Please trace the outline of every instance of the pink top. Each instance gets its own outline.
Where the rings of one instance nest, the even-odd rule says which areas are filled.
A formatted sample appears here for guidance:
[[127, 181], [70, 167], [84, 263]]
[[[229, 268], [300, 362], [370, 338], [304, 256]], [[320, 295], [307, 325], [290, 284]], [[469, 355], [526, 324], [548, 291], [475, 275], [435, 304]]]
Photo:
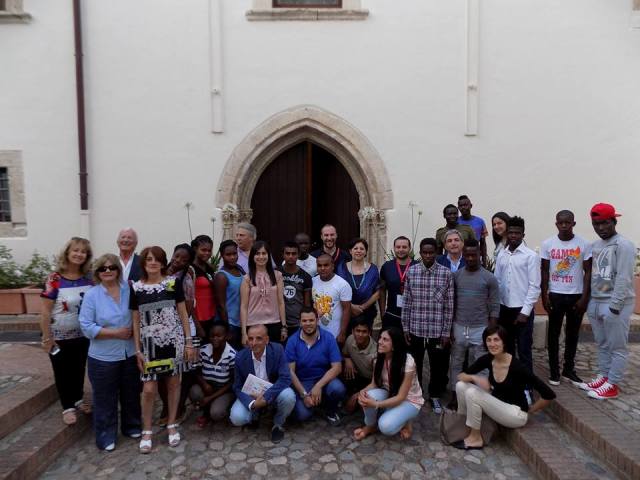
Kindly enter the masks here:
[[249, 285], [250, 289], [249, 292], [247, 326], [280, 322], [280, 317], [278, 301], [277, 283], [282, 281], [282, 273], [275, 270], [276, 284], [272, 286], [269, 276], [267, 272], [256, 272], [256, 285], [252, 285], [249, 275], [245, 275], [245, 280]]
[[[406, 400], [419, 409], [421, 408], [425, 401], [422, 392], [416, 373], [416, 366], [415, 361], [411, 355], [407, 354], [405, 366], [405, 375], [414, 371], [413, 379]], [[382, 385], [388, 392], [389, 388], [388, 373], [388, 368], [383, 368], [381, 376]]]

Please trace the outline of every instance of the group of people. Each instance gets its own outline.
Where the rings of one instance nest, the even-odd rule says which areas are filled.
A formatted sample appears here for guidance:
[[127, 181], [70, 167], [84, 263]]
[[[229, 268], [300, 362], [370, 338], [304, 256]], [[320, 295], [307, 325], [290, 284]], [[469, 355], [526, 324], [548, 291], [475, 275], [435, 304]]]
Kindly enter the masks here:
[[[618, 214], [610, 204], [596, 204], [589, 213], [598, 240], [591, 244], [573, 234], [574, 214], [564, 209], [556, 215], [557, 234], [544, 241], [539, 255], [525, 245], [525, 220], [499, 211], [491, 219], [494, 255], [487, 254], [485, 221], [471, 214], [472, 202], [464, 195], [442, 210], [446, 223], [433, 237], [420, 240], [417, 258], [413, 258], [411, 241], [403, 235], [393, 241], [393, 257], [379, 267], [367, 261], [368, 243], [363, 237], [352, 240], [347, 251], [338, 247], [336, 228], [326, 224], [321, 231], [321, 248], [312, 252], [310, 235], [302, 232], [282, 248], [282, 265], [276, 265], [268, 243], [258, 239], [254, 225], [238, 223], [235, 240], [225, 240], [219, 245], [220, 265], [211, 266], [213, 240], [204, 234], [174, 248], [170, 260], [163, 249], [153, 245], [136, 254], [137, 234], [129, 227], [118, 234], [119, 255], [105, 254], [94, 261], [89, 241], [74, 236], [64, 247], [43, 291], [42, 344], [50, 357], [66, 424], [76, 423], [78, 412], [93, 413], [97, 447], [110, 452], [116, 447], [119, 403], [121, 433], [140, 440], [139, 451], [147, 454], [153, 447], [152, 411], [158, 394], [164, 405], [159, 423], [167, 428], [170, 447], [180, 443], [179, 425], [188, 399], [199, 408], [198, 427], [229, 419], [233, 425], [257, 428], [262, 412], [274, 410], [271, 441], [282, 441], [286, 420], [304, 422], [320, 410], [330, 425], [340, 425], [342, 413], [362, 408], [365, 424], [352, 433], [358, 441], [378, 430], [385, 435], [412, 436], [412, 422], [424, 404], [422, 371], [425, 354], [429, 359], [428, 397], [434, 413], [442, 413], [442, 400], [449, 391], [450, 406], [466, 416], [469, 435], [455, 446], [463, 449], [482, 448], [480, 425], [483, 413], [509, 428], [525, 425], [528, 415], [546, 406], [556, 394], [533, 373], [532, 344], [534, 306], [540, 295], [548, 314], [549, 385], [558, 385], [562, 377], [588, 391], [589, 396], [600, 399], [617, 397], [626, 362], [626, 345], [634, 296], [633, 277], [635, 246], [615, 231]], [[598, 372], [594, 379], [584, 383], [575, 372], [575, 356], [583, 312], [587, 311], [598, 347]], [[564, 318], [567, 322], [563, 369], [559, 368], [559, 337]], [[85, 364], [93, 391], [93, 406], [83, 403]], [[383, 327], [376, 341], [373, 337], [373, 324], [379, 313]], [[541, 398], [534, 402], [531, 391], [536, 390]]]

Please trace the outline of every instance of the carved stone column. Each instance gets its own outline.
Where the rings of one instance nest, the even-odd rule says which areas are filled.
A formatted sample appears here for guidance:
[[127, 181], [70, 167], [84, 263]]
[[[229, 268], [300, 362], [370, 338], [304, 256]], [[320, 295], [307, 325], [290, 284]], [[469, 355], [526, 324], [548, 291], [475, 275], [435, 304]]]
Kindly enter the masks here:
[[222, 240], [232, 239], [233, 237], [235, 225], [239, 222], [239, 212], [236, 205], [229, 203], [224, 205], [221, 211], [222, 225]]
[[386, 260], [385, 256], [386, 242], [386, 219], [385, 210], [377, 209], [373, 207], [363, 207], [358, 213], [360, 221], [360, 228], [363, 238], [365, 238], [369, 244], [369, 252], [368, 257], [370, 261], [380, 267]]
[[251, 209], [244, 209], [238, 211], [239, 217], [238, 221], [241, 222], [251, 223], [252, 218], [253, 214], [253, 210]]

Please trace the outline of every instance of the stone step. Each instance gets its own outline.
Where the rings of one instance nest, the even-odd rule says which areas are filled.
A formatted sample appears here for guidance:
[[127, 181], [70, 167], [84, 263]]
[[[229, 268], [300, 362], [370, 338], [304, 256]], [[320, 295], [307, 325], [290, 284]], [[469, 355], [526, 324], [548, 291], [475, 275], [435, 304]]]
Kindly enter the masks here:
[[613, 479], [617, 478], [603, 463], [593, 459], [593, 455], [580, 445], [578, 441], [568, 438], [568, 434], [559, 427], [550, 416], [543, 412], [530, 416], [527, 426], [517, 429], [505, 429], [504, 434], [508, 443], [516, 453], [527, 465], [536, 476], [543, 480], [594, 480]]
[[[640, 479], [640, 433], [622, 418], [616, 417], [618, 407], [615, 400], [600, 401], [587, 397], [586, 393], [569, 383], [563, 382], [558, 387], [553, 387], [557, 397], [548, 410], [549, 415], [564, 429], [572, 434], [574, 439], [578, 440], [588, 447], [594, 455], [607, 464], [609, 468], [622, 478], [635, 479]], [[543, 379], [548, 378], [548, 369], [538, 364], [535, 369], [538, 376]]]
[[90, 416], [79, 414], [77, 423], [71, 427], [62, 423], [60, 406], [56, 403], [51, 405], [0, 441], [0, 480], [35, 479], [67, 448], [83, 436], [90, 426]]
[[51, 366], [46, 354], [39, 346], [35, 346], [20, 344], [1, 344], [0, 349], [0, 439], [11, 433], [53, 403], [58, 397], [53, 378]]
[[0, 332], [9, 331], [40, 331], [40, 315], [0, 315]]

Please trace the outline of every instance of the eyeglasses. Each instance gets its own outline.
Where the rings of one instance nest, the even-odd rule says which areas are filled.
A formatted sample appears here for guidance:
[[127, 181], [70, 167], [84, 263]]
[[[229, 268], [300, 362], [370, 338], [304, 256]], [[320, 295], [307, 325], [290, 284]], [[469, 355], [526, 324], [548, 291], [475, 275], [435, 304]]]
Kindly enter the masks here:
[[109, 271], [117, 271], [119, 270], [117, 266], [113, 265], [106, 265], [97, 269], [98, 274], [99, 273], [103, 273]]

